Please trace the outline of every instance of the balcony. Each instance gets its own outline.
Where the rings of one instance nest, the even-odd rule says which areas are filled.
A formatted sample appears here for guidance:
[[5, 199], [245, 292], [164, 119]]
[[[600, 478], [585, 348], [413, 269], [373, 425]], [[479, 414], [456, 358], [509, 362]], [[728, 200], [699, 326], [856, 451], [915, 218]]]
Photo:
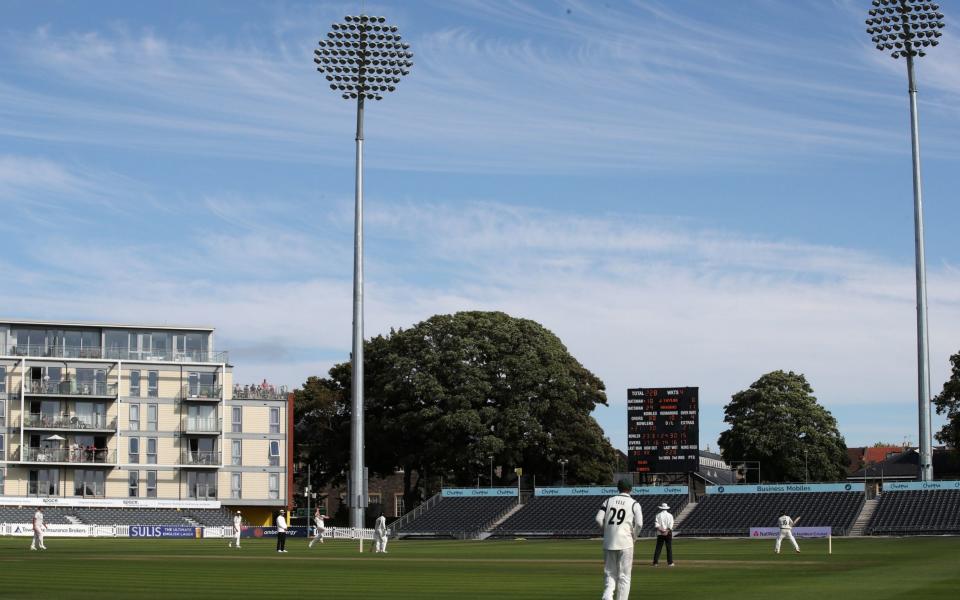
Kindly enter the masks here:
[[192, 451], [186, 450], [181, 455], [180, 465], [184, 467], [210, 467], [219, 468], [221, 464], [221, 453], [218, 451]]
[[229, 355], [227, 351], [214, 352], [187, 350], [174, 351], [166, 349], [144, 350], [132, 350], [121, 348], [102, 348], [98, 346], [83, 347], [67, 346], [25, 345], [27, 346], [8, 345], [5, 354], [9, 356], [70, 359], [72, 358], [135, 361], [157, 361], [203, 363], [229, 363]]
[[68, 397], [79, 396], [83, 397], [112, 398], [117, 398], [117, 384], [113, 383], [89, 381], [81, 383], [75, 380], [68, 380], [57, 382], [47, 382], [36, 380], [31, 380], [24, 386], [18, 386], [17, 393], [21, 392], [19, 387], [23, 387], [23, 393], [28, 396], [47, 396]]
[[67, 449], [35, 448], [31, 447], [18, 449], [14, 454], [13, 462], [34, 463], [77, 464], [86, 465], [113, 465], [116, 461], [116, 451], [107, 449]]
[[182, 387], [180, 399], [187, 401], [197, 401], [220, 402], [222, 394], [222, 386], [214, 384], [189, 384]]
[[222, 419], [214, 417], [210, 418], [188, 417], [182, 421], [182, 431], [187, 434], [219, 434], [222, 430]]
[[76, 431], [115, 431], [117, 424], [116, 416], [108, 420], [107, 415], [98, 415], [66, 413], [55, 415], [31, 413], [25, 416], [23, 427], [27, 429], [46, 429]]
[[232, 399], [276, 400], [287, 401], [290, 392], [287, 386], [274, 386], [270, 385], [266, 386], [256, 385], [234, 385], [232, 392]]

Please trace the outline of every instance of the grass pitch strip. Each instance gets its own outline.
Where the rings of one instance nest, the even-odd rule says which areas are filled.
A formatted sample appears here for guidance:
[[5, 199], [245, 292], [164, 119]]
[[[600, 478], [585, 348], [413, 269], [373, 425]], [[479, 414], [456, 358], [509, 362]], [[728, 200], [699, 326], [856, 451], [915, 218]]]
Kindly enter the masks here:
[[[47, 552], [29, 552], [29, 538], [0, 538], [0, 598], [43, 599], [255, 598], [260, 599], [314, 597], [338, 599], [442, 600], [483, 598], [560, 599], [600, 598], [602, 583], [602, 554], [599, 541], [391, 541], [388, 555], [359, 554], [357, 543], [331, 541], [308, 550], [304, 540], [288, 540], [288, 553], [277, 554], [272, 540], [244, 540], [242, 549], [228, 548], [226, 540], [72, 539], [47, 537]], [[735, 600], [784, 598], [849, 599], [952, 598], [960, 587], [960, 538], [866, 538], [833, 540], [833, 556], [826, 555], [826, 540], [801, 540], [802, 553], [773, 554], [770, 540], [690, 540], [681, 538], [675, 541], [676, 568], [649, 567], [654, 542], [645, 539], [637, 544], [631, 598]]]

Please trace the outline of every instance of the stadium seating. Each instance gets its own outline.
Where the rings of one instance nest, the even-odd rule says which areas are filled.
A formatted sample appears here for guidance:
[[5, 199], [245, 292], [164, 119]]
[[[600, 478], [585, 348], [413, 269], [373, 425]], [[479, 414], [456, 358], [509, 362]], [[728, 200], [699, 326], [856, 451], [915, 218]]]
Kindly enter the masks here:
[[679, 535], [694, 536], [746, 536], [750, 527], [772, 527], [776, 525], [777, 517], [784, 513], [794, 517], [802, 517], [799, 526], [831, 526], [834, 535], [846, 535], [854, 523], [865, 501], [864, 493], [857, 492], [774, 493], [746, 494], [708, 494], [701, 500], [678, 528]]
[[866, 530], [867, 535], [943, 534], [960, 534], [960, 490], [916, 490], [914, 491], [894, 491], [881, 493], [876, 509]]
[[435, 505], [414, 520], [402, 526], [397, 533], [402, 537], [449, 537], [458, 538], [478, 534], [517, 504], [517, 497], [469, 497], [465, 498], [443, 498]]
[[[194, 509], [184, 510], [148, 508], [99, 508], [77, 507], [44, 507], [45, 522], [49, 524], [66, 524], [77, 523], [89, 525], [147, 525], [206, 526], [211, 527], [232, 525], [232, 517], [226, 509]], [[0, 522], [11, 523], [31, 523], [36, 508], [27, 506], [22, 507], [0, 506]]]
[[[37, 507], [25, 506], [20, 507], [10, 506], [2, 506], [0, 509], [0, 522], [5, 523], [32, 523], [33, 516]], [[67, 509], [52, 507], [44, 507], [44, 522], [48, 524], [69, 524], [72, 522], [65, 517], [70, 513]]]
[[[606, 496], [534, 496], [523, 507], [493, 530], [491, 537], [591, 537], [600, 534], [594, 518]], [[657, 506], [665, 502], [671, 507], [671, 513], [676, 515], [686, 506], [688, 496], [684, 495], [659, 495], [635, 497], [640, 503], [644, 519], [643, 536], [653, 536], [653, 521]]]

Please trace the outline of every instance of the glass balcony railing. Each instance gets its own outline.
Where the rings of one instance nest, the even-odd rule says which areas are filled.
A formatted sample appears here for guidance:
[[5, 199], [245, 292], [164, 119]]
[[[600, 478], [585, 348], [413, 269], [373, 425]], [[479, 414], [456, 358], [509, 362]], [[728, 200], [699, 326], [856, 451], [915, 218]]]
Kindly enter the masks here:
[[[23, 391], [27, 395], [72, 396], [94, 396], [117, 397], [117, 384], [113, 383], [90, 381], [81, 383], [75, 380], [66, 380], [58, 382], [33, 380], [26, 384]], [[18, 387], [17, 394], [20, 391]]]
[[189, 417], [183, 421], [183, 430], [188, 433], [220, 433], [222, 429], [222, 420], [216, 417], [208, 418]]
[[186, 466], [214, 466], [219, 467], [221, 462], [220, 457], [221, 453], [218, 451], [184, 451], [181, 456], [181, 465]]
[[61, 429], [66, 430], [84, 430], [91, 429], [112, 430], [116, 429], [117, 421], [116, 416], [109, 420], [107, 415], [66, 413], [53, 415], [36, 413], [29, 413], [24, 420], [24, 427], [29, 428]]
[[181, 393], [181, 399], [186, 400], [220, 400], [222, 393], [222, 386], [214, 384], [190, 384], [183, 387]]
[[286, 401], [290, 392], [287, 386], [257, 385], [234, 385], [232, 391], [232, 399], [256, 399], [279, 400]]
[[22, 449], [14, 454], [19, 456], [14, 459], [23, 462], [90, 464], [113, 464], [116, 459], [116, 451], [104, 448], [35, 448], [31, 447]]
[[175, 350], [168, 349], [134, 350], [123, 348], [102, 348], [98, 346], [80, 347], [55, 345], [51, 346], [43, 345], [8, 345], [4, 353], [9, 356], [59, 358], [82, 358], [112, 360], [190, 362], [223, 363], [229, 362], [229, 355], [227, 351], [212, 352], [197, 350]]

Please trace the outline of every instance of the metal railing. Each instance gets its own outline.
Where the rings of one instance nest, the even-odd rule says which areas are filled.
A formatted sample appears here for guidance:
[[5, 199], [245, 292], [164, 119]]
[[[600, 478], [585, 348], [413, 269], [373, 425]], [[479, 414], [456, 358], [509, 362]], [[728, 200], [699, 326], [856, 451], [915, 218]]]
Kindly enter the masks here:
[[108, 416], [100, 414], [88, 415], [83, 415], [72, 413], [66, 413], [54, 415], [31, 413], [24, 418], [24, 427], [33, 428], [61, 429], [72, 430], [101, 429], [116, 429], [117, 421], [116, 416], [108, 420]]
[[232, 399], [256, 399], [279, 400], [287, 400], [290, 391], [286, 386], [238, 385], [234, 385], [232, 391]]
[[24, 462], [66, 463], [83, 464], [110, 464], [115, 462], [117, 451], [104, 448], [30, 448], [19, 449], [14, 460]]
[[222, 429], [222, 419], [215, 417], [209, 418], [189, 417], [183, 420], [182, 427], [185, 432], [220, 433]]
[[184, 385], [181, 391], [181, 400], [213, 400], [220, 401], [222, 393], [222, 386], [215, 384], [197, 384], [191, 385]]
[[221, 453], [218, 451], [184, 451], [181, 455], [181, 460], [180, 464], [183, 466], [219, 466], [221, 461], [220, 457]]
[[28, 382], [24, 385], [17, 387], [16, 393], [20, 393], [22, 387], [23, 394], [30, 395], [71, 396], [94, 396], [117, 397], [117, 384], [113, 383], [92, 381], [80, 382], [71, 379], [57, 382], [33, 380]]
[[210, 352], [206, 351], [175, 351], [171, 349], [137, 350], [132, 350], [121, 348], [102, 348], [98, 346], [83, 347], [56, 345], [51, 346], [43, 344], [29, 345], [8, 345], [5, 350], [5, 354], [10, 356], [54, 358], [76, 358], [135, 361], [205, 362], [210, 363], [229, 363], [229, 351]]

